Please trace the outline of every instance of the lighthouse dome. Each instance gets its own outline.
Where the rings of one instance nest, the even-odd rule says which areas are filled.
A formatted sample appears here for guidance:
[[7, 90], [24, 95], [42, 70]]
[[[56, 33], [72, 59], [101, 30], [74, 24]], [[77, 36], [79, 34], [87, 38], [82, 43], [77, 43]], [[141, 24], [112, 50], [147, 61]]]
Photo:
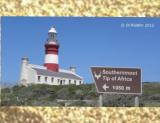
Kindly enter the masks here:
[[54, 44], [59, 45], [57, 39], [57, 32], [55, 28], [56, 27], [51, 27], [49, 31], [48, 32], [48, 38], [46, 42], [46, 44]]
[[57, 33], [56, 29], [53, 27], [52, 26], [48, 32], [49, 33]]

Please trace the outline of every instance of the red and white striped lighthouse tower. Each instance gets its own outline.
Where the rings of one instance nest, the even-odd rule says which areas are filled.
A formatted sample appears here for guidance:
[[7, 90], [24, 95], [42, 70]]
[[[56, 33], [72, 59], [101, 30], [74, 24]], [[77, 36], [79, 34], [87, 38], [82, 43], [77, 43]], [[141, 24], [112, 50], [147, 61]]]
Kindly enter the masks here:
[[45, 61], [44, 66], [49, 70], [57, 72], [59, 71], [58, 56], [58, 52], [59, 46], [58, 42], [56, 38], [57, 33], [54, 27], [51, 27], [51, 28], [48, 33], [48, 38], [46, 43], [45, 44]]

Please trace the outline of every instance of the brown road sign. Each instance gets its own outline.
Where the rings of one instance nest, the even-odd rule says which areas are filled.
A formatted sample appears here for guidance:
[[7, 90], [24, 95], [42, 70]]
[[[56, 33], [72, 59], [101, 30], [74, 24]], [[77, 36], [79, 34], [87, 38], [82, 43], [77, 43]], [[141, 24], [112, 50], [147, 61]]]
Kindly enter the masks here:
[[137, 68], [120, 68], [102, 67], [91, 67], [91, 71], [94, 79], [98, 94], [99, 93], [107, 93], [124, 94], [142, 94], [142, 90], [141, 75], [141, 69]]

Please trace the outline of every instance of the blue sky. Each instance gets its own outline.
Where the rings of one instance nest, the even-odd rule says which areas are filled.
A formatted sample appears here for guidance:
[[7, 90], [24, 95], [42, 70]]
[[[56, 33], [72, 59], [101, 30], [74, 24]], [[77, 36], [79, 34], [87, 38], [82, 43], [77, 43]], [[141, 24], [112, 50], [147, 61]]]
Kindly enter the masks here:
[[[76, 66], [78, 74], [84, 77], [85, 82], [89, 83], [93, 82], [90, 71], [90, 66], [101, 66], [124, 67], [138, 67], [142, 68], [143, 81], [160, 81], [160, 18], [91, 18], [85, 17], [81, 18], [75, 17], [76, 18], [66, 17], [2, 17], [1, 27], [2, 27], [2, 82], [12, 83], [12, 84], [18, 81], [20, 73], [21, 59], [24, 55], [30, 58], [30, 63], [42, 65], [44, 62], [44, 44], [46, 40], [48, 35], [47, 33], [51, 26], [55, 26], [58, 33], [58, 40], [60, 44], [59, 55], [59, 63], [61, 68], [67, 69], [71, 66]], [[154, 24], [156, 27], [147, 27], [149, 28], [141, 27], [138, 28], [134, 27], [126, 27], [122, 28], [120, 24], [125, 23], [134, 24], [147, 23]]]

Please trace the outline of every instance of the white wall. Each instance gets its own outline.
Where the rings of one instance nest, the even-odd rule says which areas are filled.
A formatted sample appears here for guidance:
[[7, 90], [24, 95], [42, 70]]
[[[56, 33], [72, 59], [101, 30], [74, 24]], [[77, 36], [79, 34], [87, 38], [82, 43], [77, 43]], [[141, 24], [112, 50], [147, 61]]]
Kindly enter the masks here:
[[35, 83], [36, 81], [36, 71], [28, 66], [27, 69], [27, 76], [28, 80], [27, 78], [28, 81], [26, 82], [31, 83]]
[[[70, 84], [75, 84], [74, 80], [75, 81], [76, 80], [76, 85], [80, 85], [80, 80], [82, 85], [83, 83], [83, 78], [82, 80], [70, 79], [66, 78], [62, 78], [56, 77], [46, 76], [40, 75], [40, 80], [39, 82], [38, 79], [39, 74], [38, 76], [37, 73], [33, 68], [32, 70], [32, 65], [28, 64], [22, 64], [21, 73], [20, 80], [21, 80], [25, 79], [26, 81], [20, 84], [44, 84], [57, 85], [61, 85], [61, 79], [62, 81], [62, 85], [67, 85], [69, 84], [69, 80], [71, 80]], [[45, 77], [47, 77], [47, 82], [45, 82]], [[54, 78], [54, 81], [52, 82], [51, 78]]]
[[[62, 85], [68, 85], [69, 83], [69, 80], [71, 80], [71, 83], [70, 84], [75, 84], [75, 83], [74, 83], [75, 79], [61, 78], [56, 77], [46, 76], [40, 75], [40, 82], [39, 80], [38, 82], [38, 77], [39, 75], [36, 75], [36, 83], [39, 84], [44, 84], [57, 85], [61, 85], [61, 81], [62, 81]], [[83, 80], [77, 80], [76, 79], [76, 85], [80, 85], [80, 81], [81, 81], [81, 84], [83, 84]], [[47, 82], [45, 81], [45, 77], [47, 77]], [[54, 78], [53, 83], [51, 79], [51, 78]]]
[[24, 84], [28, 81], [27, 78], [28, 80], [27, 72], [28, 70], [27, 69], [28, 61], [24, 60], [20, 61], [22, 62], [21, 65], [20, 77], [20, 81], [19, 79], [20, 84]]

